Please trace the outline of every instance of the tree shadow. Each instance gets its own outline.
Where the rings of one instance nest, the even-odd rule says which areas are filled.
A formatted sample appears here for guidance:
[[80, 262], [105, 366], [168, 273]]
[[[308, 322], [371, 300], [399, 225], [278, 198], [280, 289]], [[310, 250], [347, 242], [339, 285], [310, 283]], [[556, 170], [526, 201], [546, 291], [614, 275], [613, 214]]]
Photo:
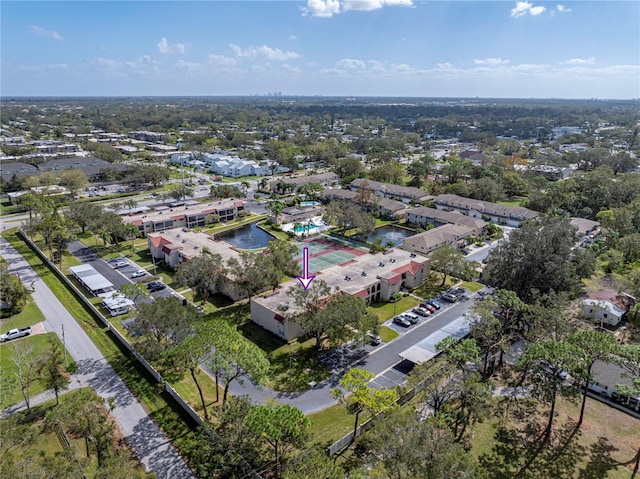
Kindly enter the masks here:
[[511, 479], [515, 477], [519, 479], [572, 479], [575, 475], [577, 464], [585, 454], [585, 448], [578, 443], [579, 432], [572, 423], [560, 426], [555, 430], [549, 443], [544, 443], [544, 428], [536, 418], [533, 417], [519, 428], [506, 423], [498, 424], [494, 438], [495, 444], [489, 453], [482, 454], [479, 458], [479, 462], [482, 468], [488, 472], [491, 478], [500, 479]]
[[584, 468], [579, 471], [579, 479], [599, 479], [607, 477], [609, 471], [616, 468], [620, 463], [611, 457], [612, 453], [619, 450], [618, 448], [608, 443], [608, 439], [604, 437], [599, 437], [597, 441], [590, 446], [589, 455], [590, 460], [589, 461]]

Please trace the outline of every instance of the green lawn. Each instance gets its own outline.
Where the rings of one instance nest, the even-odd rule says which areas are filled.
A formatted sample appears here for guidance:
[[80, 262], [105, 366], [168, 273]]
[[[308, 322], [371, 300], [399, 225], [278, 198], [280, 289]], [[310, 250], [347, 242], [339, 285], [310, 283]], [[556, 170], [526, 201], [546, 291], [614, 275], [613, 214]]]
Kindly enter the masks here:
[[[36, 357], [47, 350], [50, 338], [59, 343], [62, 348], [61, 342], [55, 333], [48, 333], [44, 334], [32, 335], [22, 339], [18, 339], [7, 343], [0, 344], [0, 371], [3, 376], [13, 376], [16, 369], [16, 365], [12, 359], [16, 347], [27, 347], [32, 349], [31, 353], [28, 357]], [[0, 408], [20, 402], [24, 401], [19, 384], [15, 383], [11, 389], [7, 391], [6, 396], [3, 396], [3, 400], [0, 404]], [[34, 381], [31, 386], [29, 395], [34, 396], [46, 390], [39, 381]], [[73, 362], [69, 354], [67, 356], [70, 370], [74, 370]]]
[[465, 282], [460, 285], [461, 287], [471, 291], [474, 292], [480, 291], [485, 286], [480, 283], [473, 281], [471, 282]]
[[[201, 417], [205, 417], [202, 407], [202, 402], [196, 385], [190, 373], [186, 372], [182, 378], [178, 380], [172, 380], [171, 384], [181, 397], [191, 405]], [[220, 402], [216, 402], [216, 391], [215, 380], [199, 367], [196, 371], [196, 377], [204, 396], [208, 411], [211, 412], [211, 408], [221, 403], [224, 387], [219, 387], [218, 397]]]
[[[528, 422], [537, 425], [544, 423], [543, 417], [534, 415], [545, 414], [547, 409], [536, 408], [536, 402], [525, 407], [531, 412], [518, 417], [514, 413], [507, 416], [497, 410], [491, 419], [475, 425], [470, 453], [475, 459], [479, 459], [481, 467], [492, 477], [498, 478], [517, 477], [524, 479], [550, 478], [603, 479], [626, 479], [630, 477], [634, 457], [640, 447], [640, 421], [593, 399], [587, 399], [584, 423], [579, 431], [574, 431], [575, 420], [579, 417], [580, 402], [572, 403], [560, 397], [557, 406], [557, 414], [554, 424], [554, 434], [550, 446], [540, 449], [532, 434], [524, 433]], [[514, 412], [518, 406], [512, 405]]]
[[521, 206], [523, 202], [527, 198], [522, 198], [518, 199], [516, 198], [511, 199], [513, 200], [505, 201], [497, 201], [497, 204], [499, 204], [507, 206]]
[[[309, 429], [308, 428], [309, 438], [308, 443], [315, 446], [327, 447], [331, 444], [345, 435], [352, 431], [354, 426], [355, 416], [347, 413], [345, 405], [338, 404], [318, 412], [308, 415], [311, 422]], [[365, 412], [360, 415], [359, 424], [361, 424], [369, 418], [369, 414]]]
[[121, 378], [140, 401], [144, 409], [157, 422], [174, 444], [188, 460], [193, 453], [193, 431], [190, 427], [191, 421], [185, 413], [170, 399], [166, 393], [161, 393], [157, 383], [148, 374], [137, 361], [119, 346], [112, 334], [97, 321], [74, 295], [38, 258], [32, 250], [17, 236], [16, 229], [3, 231], [2, 235], [19, 251], [81, 326]]
[[424, 281], [422, 285], [413, 291], [414, 294], [425, 299], [431, 298], [451, 287], [457, 283], [456, 279], [449, 276], [443, 286], [442, 283], [442, 275], [435, 272], [431, 272], [430, 276]]
[[369, 306], [369, 310], [378, 316], [380, 323], [392, 318], [392, 317], [416, 306], [419, 304], [419, 300], [411, 296], [407, 296], [395, 303], [375, 303]]
[[11, 329], [17, 328], [21, 328], [34, 325], [35, 324], [44, 321], [44, 316], [36, 304], [32, 301], [26, 305], [20, 313], [0, 320], [0, 333], [3, 333]]
[[391, 341], [400, 335], [395, 331], [385, 326], [382, 326], [379, 331], [379, 335], [382, 341], [386, 343]]
[[239, 221], [235, 220], [230, 222], [217, 224], [217, 226], [209, 227], [202, 230], [207, 233], [212, 235], [236, 228], [244, 225], [262, 220], [266, 218], [266, 215], [257, 215], [251, 214], [244, 218]]

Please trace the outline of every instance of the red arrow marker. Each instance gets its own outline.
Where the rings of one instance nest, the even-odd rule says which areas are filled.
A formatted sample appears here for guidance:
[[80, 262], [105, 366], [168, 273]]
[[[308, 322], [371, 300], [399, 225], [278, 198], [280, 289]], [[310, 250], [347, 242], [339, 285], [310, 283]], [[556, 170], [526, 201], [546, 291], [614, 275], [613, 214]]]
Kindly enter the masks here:
[[303, 247], [302, 268], [302, 276], [298, 276], [296, 277], [303, 287], [306, 292], [311, 282], [315, 279], [314, 275], [309, 276], [308, 269], [309, 264], [308, 249], [307, 247]]

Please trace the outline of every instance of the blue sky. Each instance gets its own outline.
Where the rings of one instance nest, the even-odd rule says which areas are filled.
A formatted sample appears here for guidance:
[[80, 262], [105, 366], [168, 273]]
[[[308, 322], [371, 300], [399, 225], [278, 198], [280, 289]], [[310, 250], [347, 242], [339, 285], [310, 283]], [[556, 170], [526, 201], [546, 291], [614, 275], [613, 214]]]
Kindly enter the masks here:
[[556, 2], [518, 1], [317, 0], [295, 1], [237, 1], [125, 1], [61, 2], [3, 1], [1, 7], [1, 95], [87, 96], [154, 95], [246, 95], [273, 92], [295, 95], [518, 97], [524, 98], [640, 98], [640, 1], [566, 1]]

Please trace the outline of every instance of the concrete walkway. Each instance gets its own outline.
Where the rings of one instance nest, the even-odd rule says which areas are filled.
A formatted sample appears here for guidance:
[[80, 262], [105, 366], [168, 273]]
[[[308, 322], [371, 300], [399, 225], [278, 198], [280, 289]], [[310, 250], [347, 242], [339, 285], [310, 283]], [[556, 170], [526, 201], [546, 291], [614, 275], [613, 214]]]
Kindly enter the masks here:
[[[115, 408], [112, 413], [128, 443], [149, 472], [155, 473], [158, 478], [185, 479], [195, 477], [163, 433], [147, 414], [95, 345], [49, 288], [21, 256], [4, 238], [0, 238], [0, 254], [7, 262], [12, 273], [18, 274], [23, 284], [34, 287], [33, 299], [46, 318], [44, 323], [47, 330], [55, 332], [62, 339], [63, 326], [66, 348], [79, 367], [73, 378], [72, 388], [90, 386], [105, 400], [114, 398]], [[43, 400], [46, 394], [39, 398], [33, 398]]]

